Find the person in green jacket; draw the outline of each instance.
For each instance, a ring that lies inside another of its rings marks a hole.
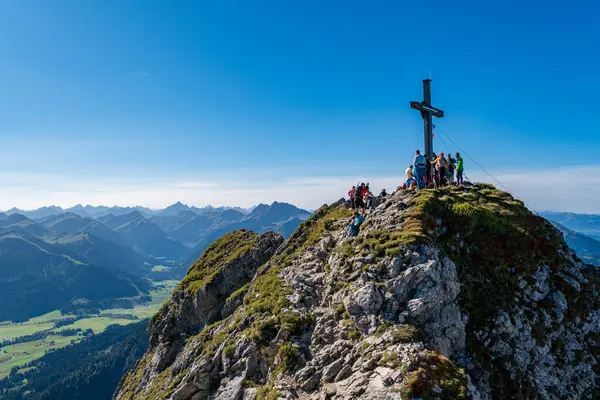
[[[456,155],[456,185],[459,186],[463,184],[463,174],[464,168],[463,159],[457,151]]]

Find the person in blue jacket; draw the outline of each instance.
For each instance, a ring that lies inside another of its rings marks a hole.
[[[364,222],[364,218],[359,212],[355,211],[353,217],[354,217],[353,221],[348,227],[348,235],[352,237],[357,236],[359,232],[361,224]]]
[[[418,189],[424,189],[425,187],[427,168],[427,161],[425,157],[421,155],[420,150],[416,150],[416,155],[413,164],[416,171],[416,176],[418,184]]]

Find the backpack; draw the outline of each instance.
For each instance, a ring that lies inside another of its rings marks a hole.
[[[360,198],[361,196],[362,190],[362,186],[358,186],[355,192],[355,198]]]

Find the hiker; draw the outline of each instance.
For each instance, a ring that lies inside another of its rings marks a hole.
[[[407,180],[413,178],[414,178],[413,167],[415,166],[411,165],[405,170],[406,181]]]
[[[379,196],[380,197],[384,198],[387,197],[388,194],[387,193],[385,188],[383,189],[382,190]]]
[[[362,193],[363,195],[363,202],[366,210],[372,208],[373,204],[374,196],[370,190],[369,186],[369,182],[364,188]]]
[[[438,174],[438,178],[437,185],[438,187],[446,185],[446,170],[448,166],[448,162],[447,161],[444,157],[444,153],[440,153],[438,157],[435,159],[433,163],[435,164]]]
[[[415,191],[417,190],[417,184],[416,180],[413,179],[410,183],[410,186],[407,187],[408,190]]]
[[[365,184],[364,183],[360,183],[356,188],[355,194],[354,196],[355,206],[356,211],[360,208],[364,208],[363,196],[362,195]]]
[[[416,155],[413,164],[417,172],[416,176],[418,183],[418,189],[424,189],[426,184],[427,165],[427,161],[425,157],[421,155],[420,150],[416,150]]]
[[[460,187],[463,183],[463,177],[464,167],[463,160],[459,153],[458,152],[455,154],[456,158],[456,185]]]
[[[446,175],[449,185],[454,183],[454,175],[456,160],[452,157],[450,153],[448,153],[448,167]]]
[[[361,224],[363,223],[364,219],[364,217],[357,211],[355,211],[353,215],[353,221],[348,227],[347,232],[348,236],[353,237],[357,236],[359,232]]]
[[[432,152],[432,156],[430,162],[427,164],[431,167],[430,168],[428,172],[428,177],[427,187],[430,187],[430,185],[436,186],[439,181],[439,175],[438,166],[436,162],[436,161],[438,157],[435,152]]]
[[[350,200],[350,204],[352,209],[355,209],[356,205],[355,204],[355,198],[356,186],[353,186],[349,192],[348,193],[349,198]]]
[[[361,196],[363,196],[363,197],[369,194],[370,192],[369,184],[368,182],[365,186],[363,183],[362,193],[361,191]]]
[[[410,188],[412,182],[415,181],[416,183],[416,180],[413,171],[414,166],[412,165],[411,165],[405,170],[405,174],[406,178],[405,183],[403,186],[403,187]]]

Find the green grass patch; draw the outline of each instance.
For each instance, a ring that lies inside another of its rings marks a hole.
[[[307,235],[302,248],[316,244],[323,236],[325,232],[334,229],[334,223],[352,217],[353,211],[342,204],[341,204],[328,207],[323,210],[323,215],[317,215],[317,213],[302,224],[307,231]]]
[[[374,231],[370,231],[360,238],[358,242],[360,243],[362,249],[379,257],[387,256],[392,257],[400,253],[402,246],[408,243],[406,231],[385,231],[378,230]]]
[[[250,287],[250,283],[247,283],[239,289],[234,292],[227,298],[226,303],[232,303],[245,296],[245,295],[248,291]]]
[[[223,349],[223,355],[224,353],[225,357],[230,358],[234,355],[235,351],[235,345],[233,344],[227,344]]]
[[[385,353],[384,353],[379,362],[380,365],[390,368],[395,369],[399,367],[400,365],[399,357],[397,353],[393,352],[387,352]]]
[[[221,268],[251,249],[258,241],[259,235],[253,232],[242,229],[227,234],[210,245],[200,258],[190,268],[178,287],[183,288],[192,292],[196,292],[201,288],[212,281]]]
[[[404,398],[443,399],[448,400],[463,399],[467,399],[467,378],[464,370],[456,367],[452,362],[443,356],[433,352],[427,352],[427,356],[419,362],[418,368],[408,373],[402,386],[400,392]],[[389,362],[393,362],[393,357],[391,356]]]
[[[421,341],[425,339],[423,332],[415,326],[407,324],[394,325],[390,330],[390,333],[395,343],[413,343]]]
[[[298,359],[298,349],[292,344],[288,342],[284,342],[281,346],[278,352],[276,359],[281,372],[286,372],[292,370],[296,364]]]
[[[273,386],[269,385],[264,385],[257,388],[256,396],[257,400],[275,400],[279,399],[279,393]]]
[[[358,341],[362,337],[361,333],[357,330],[355,330],[354,329],[346,332],[348,339],[354,341]]]

